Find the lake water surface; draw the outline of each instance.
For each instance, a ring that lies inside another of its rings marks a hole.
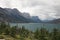
[[[43,28],[43,27],[50,31],[52,31],[53,27],[54,28],[60,29],[60,24],[55,24],[43,23],[10,23],[11,26],[16,26],[20,27],[24,26],[25,28],[29,30],[34,31],[38,28],[39,29]]]

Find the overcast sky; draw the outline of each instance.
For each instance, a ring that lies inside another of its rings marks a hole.
[[[30,13],[31,16],[40,16],[38,17],[42,20],[48,19],[49,20],[56,18],[60,18],[60,0],[0,0],[0,7],[7,8],[16,8],[20,11],[22,12],[26,12]]]

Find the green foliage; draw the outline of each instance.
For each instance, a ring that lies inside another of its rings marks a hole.
[[[10,29],[11,29],[9,24],[8,22],[8,26],[7,24],[5,30],[5,35],[9,35],[10,33]]]
[[[6,25],[3,21],[0,25],[0,33],[4,32],[6,27]]]
[[[9,28],[6,28],[5,31],[5,35],[9,35],[10,33],[10,32]]]
[[[16,30],[16,26],[15,26],[11,28],[10,35],[13,37],[15,37],[15,35],[17,31]]]
[[[23,25],[20,33],[21,38],[22,37],[28,37],[29,33],[29,31],[25,29],[25,27]]]
[[[34,38],[35,37],[37,39],[38,39],[40,34],[39,35],[39,31],[38,28],[35,32]]]
[[[52,34],[52,40],[59,40],[59,33],[58,29],[54,28]]]
[[[41,28],[40,31],[37,27],[37,30],[35,32],[27,30],[23,25],[22,28],[20,28],[17,26],[10,27],[9,22],[8,25],[6,23],[2,22],[0,25],[0,35],[6,35],[10,36],[15,39],[17,39],[24,40],[30,38],[28,39],[35,40],[60,40],[60,30],[59,30],[55,28],[54,27],[53,31],[49,32],[50,31],[46,30],[46,28]],[[2,36],[0,36],[0,38],[5,38]]]
[[[39,30],[37,29],[35,33],[35,38],[39,40],[47,40],[48,35],[48,31],[44,28],[42,28]]]

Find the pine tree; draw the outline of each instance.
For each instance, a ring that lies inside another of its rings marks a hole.
[[[2,22],[0,25],[0,32],[1,34],[5,32],[5,28],[8,26],[4,23],[6,22]]]
[[[37,29],[34,34],[36,35],[33,36],[37,39],[39,39],[39,32],[38,27]]]
[[[9,35],[10,33],[10,31],[7,27],[5,30],[5,35]]]
[[[12,37],[16,37],[16,31],[17,33],[16,28],[18,26],[15,26],[11,28],[10,34]]]
[[[9,22],[7,26],[6,24],[7,27],[5,29],[5,34],[8,35],[10,34],[10,25]]]
[[[29,31],[24,28],[26,27],[22,26],[22,28],[20,32],[20,36],[23,37],[28,37],[29,33]]]
[[[39,34],[40,39],[38,40],[47,40],[47,37],[46,39],[48,31],[44,28],[41,28],[40,31],[40,36]]]
[[[54,28],[52,34],[52,40],[58,40],[58,29]]]

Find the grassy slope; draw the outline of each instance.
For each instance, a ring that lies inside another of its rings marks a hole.
[[[1,39],[10,40],[21,40],[18,34],[16,37],[17,38],[14,38],[8,35],[0,35],[0,39],[3,38]],[[24,40],[32,40],[29,38],[24,38]]]

